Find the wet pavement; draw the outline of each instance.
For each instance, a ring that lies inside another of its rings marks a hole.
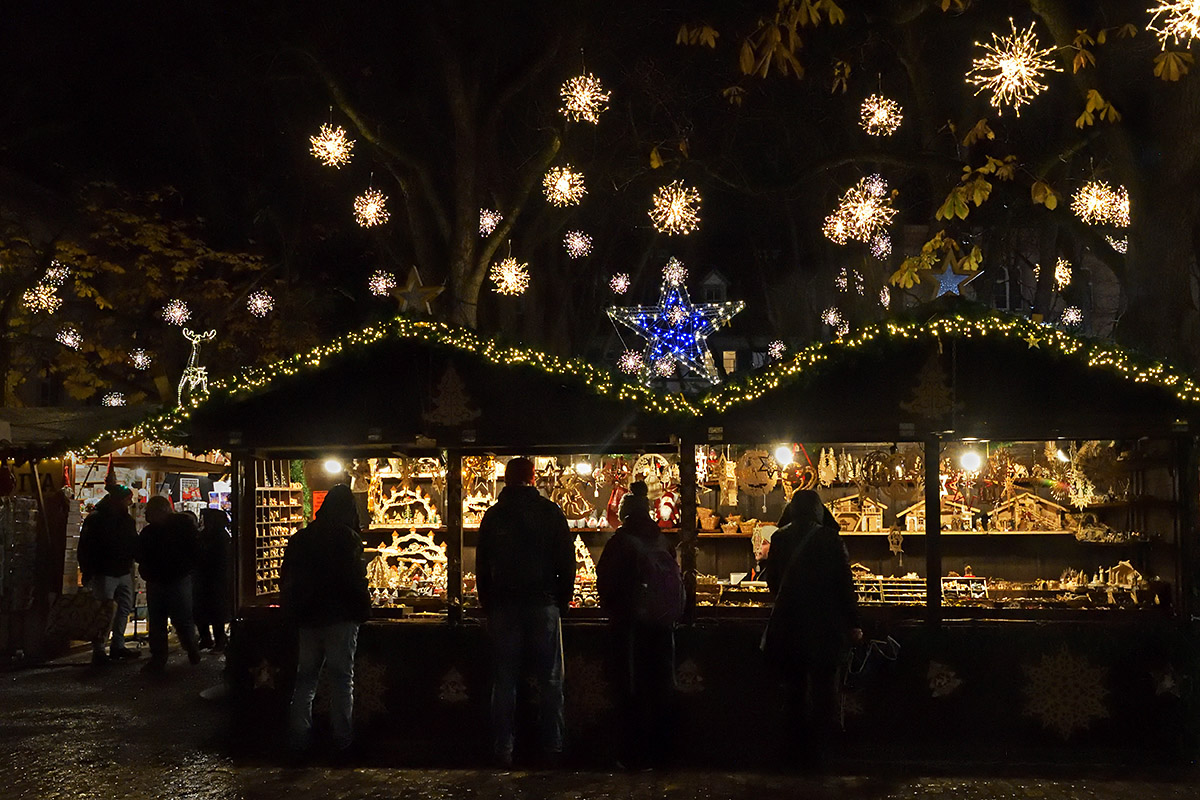
[[[333,798],[398,798],[404,800],[449,800],[460,798],[595,800],[683,800],[847,798],[851,800],[903,800],[907,798],[1081,800],[1167,800],[1200,798],[1200,774],[1190,769],[1104,775],[1100,768],[1074,768],[1070,777],[1042,767],[1034,774],[988,774],[968,765],[909,765],[901,769],[872,767],[866,776],[849,767],[824,777],[678,770],[635,774],[565,770],[547,771],[435,770],[320,764],[296,766],[281,764],[275,748],[265,745],[252,754],[230,752],[229,708],[223,701],[202,699],[201,690],[220,685],[221,656],[207,653],[201,666],[190,667],[180,653],[174,653],[166,677],[152,678],[138,672],[145,658],[92,671],[83,654],[50,665],[0,674],[0,797],[39,800],[146,798],[171,798],[203,800]]]

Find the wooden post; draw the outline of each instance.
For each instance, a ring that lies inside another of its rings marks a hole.
[[[684,432],[679,439],[680,486],[679,551],[680,564],[686,593],[685,608],[685,619],[689,622],[693,621],[695,616],[696,589],[696,545],[697,541],[696,520],[696,505],[697,475],[695,455],[697,440],[692,434]]]
[[[446,472],[444,509],[447,543],[447,605],[448,623],[453,624],[461,623],[463,615],[462,557],[463,547],[463,513],[462,451],[455,449],[450,449],[442,452],[446,462]]]
[[[941,443],[938,434],[931,434],[926,437],[924,448],[924,475],[926,571],[926,623],[932,626],[940,625],[942,613],[941,606],[941,550],[940,475]]]

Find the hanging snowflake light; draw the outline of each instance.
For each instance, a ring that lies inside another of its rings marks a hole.
[[[1079,326],[1083,321],[1083,317],[1082,310],[1077,306],[1069,306],[1064,309],[1061,317],[1061,321],[1064,326],[1072,327]]]
[[[136,348],[129,351],[128,356],[130,362],[134,369],[141,371],[147,370],[152,365],[152,358],[148,352],[141,348]]]
[[[890,288],[886,285],[881,288],[879,295],[879,301],[881,306],[886,309],[890,307],[891,299],[891,295]]]
[[[101,399],[101,405],[108,407],[118,407],[126,405],[126,399],[124,394],[120,392],[111,392],[104,395]]]
[[[257,290],[249,295],[247,299],[247,309],[254,317],[263,318],[274,308],[274,300],[271,294],[264,290]]]
[[[1127,238],[1117,238],[1105,235],[1105,239],[1114,251],[1123,254],[1127,253],[1128,243]]]
[[[1200,35],[1200,3],[1195,0],[1177,0],[1173,2],[1161,2],[1147,11],[1153,15],[1146,27],[1157,35],[1164,51],[1170,43],[1190,47],[1191,41]]]
[[[849,331],[849,322],[843,319],[835,328],[835,332],[838,337],[845,337]]]
[[[878,174],[861,179],[842,196],[836,209],[824,222],[823,231],[826,237],[838,244],[844,244],[851,239],[867,243],[884,231],[898,212],[891,204],[892,199],[888,191],[887,183]]]
[[[79,350],[82,344],[83,339],[81,334],[78,329],[71,325],[67,325],[60,328],[55,337],[58,342],[67,347],[73,350]]]
[[[560,91],[563,103],[561,114],[574,121],[584,121],[597,124],[599,115],[606,109],[611,93],[604,90],[600,81],[589,73],[572,78],[563,84]]]
[[[673,306],[668,311],[666,315],[668,321],[675,326],[680,326],[687,319],[687,312],[682,306]]]
[[[839,272],[834,281],[834,284],[838,291],[843,293],[847,291],[849,284],[849,277],[847,268],[842,267]]]
[[[167,323],[178,326],[181,326],[191,318],[191,312],[186,302],[178,299],[172,299],[161,310],[160,315]]]
[[[564,237],[564,246],[569,257],[573,259],[583,257],[589,254],[592,248],[592,238],[587,234],[581,231],[577,231],[573,230],[566,233]]]
[[[840,311],[837,307],[832,306],[825,309],[822,313],[821,318],[824,323],[832,327],[837,328],[843,321],[843,317]]]
[[[543,178],[543,186],[545,194],[549,202],[558,207],[562,207],[578,204],[586,193],[583,174],[575,171],[568,165],[561,167],[555,167],[550,169]]]
[[[390,216],[386,208],[387,197],[379,190],[370,188],[354,200],[354,213],[357,223],[363,227],[372,227],[381,225],[387,222]]]
[[[664,282],[671,286],[679,286],[685,282],[687,275],[687,270],[684,264],[676,258],[670,257],[666,263],[663,270],[663,278]]]
[[[54,287],[43,283],[40,283],[25,291],[22,296],[22,304],[25,309],[33,313],[44,312],[52,315],[61,307],[63,300],[58,295]]]
[[[660,188],[653,196],[653,208],[648,212],[655,230],[661,233],[686,235],[697,228],[699,224],[700,193],[694,188],[685,186],[680,179]]]
[[[631,284],[630,276],[626,273],[619,273],[613,275],[609,282],[610,287],[614,293],[621,295],[625,294],[629,289]]]
[[[662,377],[669,377],[675,374],[676,368],[676,362],[671,356],[664,356],[654,361],[654,371],[657,376]]]
[[[892,250],[892,244],[890,236],[887,232],[882,232],[873,237],[870,243],[870,253],[877,259],[881,261],[886,261],[891,256]]]
[[[396,277],[393,273],[381,269],[373,272],[368,280],[368,287],[372,294],[379,296],[387,296],[397,285],[397,281]]]
[[[337,168],[349,163],[355,142],[347,137],[346,131],[340,126],[335,127],[328,124],[322,124],[318,135],[310,136],[311,154],[325,165]]]
[[[785,350],[785,346],[783,340],[773,340],[768,344],[767,353],[772,360],[778,360],[783,357]]]
[[[487,236],[492,233],[503,219],[503,217],[498,211],[490,209],[480,209],[479,231],[481,236]]]
[[[977,86],[976,96],[986,90],[993,92],[988,102],[1002,114],[1005,105],[1011,105],[1016,114],[1020,116],[1020,108],[1048,87],[1041,82],[1046,71],[1062,72],[1052,59],[1053,48],[1040,50],[1032,21],[1026,30],[1019,33],[1010,17],[1011,36],[992,35],[993,43],[989,45],[976,42],[976,46],[984,49],[985,55],[973,60],[973,67],[966,77],[968,82]]]
[[[1111,208],[1108,222],[1116,227],[1128,227],[1130,224],[1130,202],[1127,188],[1122,185],[1118,185],[1113,191],[1111,198]]]
[[[1059,257],[1056,263],[1054,273],[1055,290],[1061,292],[1070,284],[1072,275],[1072,266],[1070,262],[1064,258]]]
[[[634,350],[625,350],[619,358],[618,363],[618,368],[623,372],[631,374],[639,372],[643,367],[644,363],[642,353]]]
[[[528,264],[519,262],[511,256],[492,265],[489,276],[495,285],[494,291],[501,294],[510,295],[521,295],[527,288],[529,283]]]
[[[1074,213],[1084,222],[1090,224],[1107,224],[1116,227],[1127,227],[1130,223],[1130,212],[1128,190],[1123,186],[1112,187],[1105,182],[1093,180],[1085,183],[1073,196],[1071,206]]]
[[[70,274],[71,268],[56,260],[52,260],[50,265],[40,282],[42,284],[52,286],[57,288],[63,286]]]
[[[860,125],[868,134],[878,136],[889,136],[897,130],[903,119],[901,107],[894,101],[880,94],[874,94],[866,98],[861,107],[860,114]]]

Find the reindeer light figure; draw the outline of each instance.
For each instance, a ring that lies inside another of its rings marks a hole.
[[[181,377],[177,391],[178,403],[181,407],[185,401],[185,390],[189,398],[195,394],[207,392],[207,372],[206,367],[200,366],[198,359],[200,343],[214,339],[216,334],[216,330],[210,330],[204,333],[195,333],[185,327],[182,332],[184,336],[192,345],[191,351],[187,365]]]

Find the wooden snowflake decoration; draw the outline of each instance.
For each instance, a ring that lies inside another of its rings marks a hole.
[[[543,186],[545,194],[549,202],[558,207],[562,207],[579,204],[586,193],[583,174],[575,171],[569,165],[551,168],[543,178]]]
[[[254,317],[263,318],[274,309],[274,300],[271,294],[264,290],[257,290],[249,295],[247,299],[247,309]]]
[[[1061,292],[1070,284],[1072,276],[1072,265],[1067,259],[1059,257],[1056,263],[1054,271],[1054,279],[1055,289]]]
[[[1106,670],[1102,667],[1094,667],[1084,658],[1076,655],[1064,646],[1055,654],[1043,655],[1039,663],[1022,665],[1026,681],[1022,688],[1025,699],[1023,713],[1039,720],[1045,728],[1052,730],[1065,740],[1078,730],[1088,729],[1092,721],[1110,716],[1106,701],[1109,691],[1106,685]]]
[[[898,211],[892,206],[892,198],[886,182],[878,175],[873,175],[861,179],[843,194],[836,209],[826,219],[823,225],[823,234],[837,244],[844,245],[851,239],[867,243],[884,232]]]
[[[990,45],[976,42],[976,46],[984,48],[985,54],[973,60],[973,66],[965,79],[977,87],[976,96],[988,89],[992,92],[989,102],[1001,115],[1006,104],[1019,116],[1021,107],[1047,88],[1042,81],[1046,71],[1063,71],[1052,61],[1053,48],[1040,50],[1032,21],[1025,31],[1018,32],[1010,17],[1011,36],[992,35],[993,41]]]
[[[141,348],[134,348],[129,351],[128,356],[131,365],[138,371],[145,371],[152,365],[152,357],[147,351]]]
[[[626,273],[619,273],[612,276],[609,283],[610,287],[614,293],[621,295],[625,294],[629,290],[631,283],[630,276]]]
[[[586,256],[591,252],[592,246],[592,238],[587,234],[581,231],[573,230],[566,233],[563,241],[565,250],[570,258],[574,259]]]
[[[782,358],[785,351],[785,346],[783,340],[774,340],[768,344],[767,353],[772,360],[778,360]]]
[[[65,325],[57,333],[55,338],[59,343],[72,350],[79,350],[83,341],[82,335],[77,328],[71,325]]]
[[[1147,11],[1153,15],[1146,28],[1154,32],[1160,40],[1163,50],[1167,49],[1168,44],[1181,44],[1189,48],[1192,40],[1200,36],[1200,3],[1195,0],[1177,0],[1173,2],[1161,2]]]
[[[377,270],[372,273],[368,280],[368,288],[375,296],[387,296],[397,285],[397,280],[394,274],[385,270]]]
[[[496,228],[503,219],[503,217],[498,211],[490,209],[480,209],[479,231],[481,236],[489,236]]]
[[[671,286],[679,286],[685,282],[687,275],[687,270],[684,264],[676,258],[670,257],[666,263],[663,270],[663,279],[665,283]]]
[[[618,361],[618,367],[621,371],[630,374],[640,372],[644,364],[642,353],[634,350],[625,350],[620,357]]]
[[[1065,308],[1061,317],[1061,321],[1064,326],[1071,327],[1076,327],[1082,324],[1083,320],[1083,314],[1080,307],[1071,305]]]
[[[864,101],[860,110],[860,125],[868,134],[876,136],[888,136],[895,132],[901,124],[903,117],[901,108],[898,103],[880,94],[873,94]]]
[[[379,190],[372,188],[355,198],[353,209],[356,221],[360,226],[369,228],[381,225],[387,222],[390,216],[386,208],[387,197]]]
[[[1113,187],[1103,181],[1092,180],[1085,183],[1073,196],[1071,206],[1073,212],[1084,222],[1093,225],[1111,225],[1115,227],[1127,227],[1130,223],[1130,211],[1128,191],[1124,186]]]
[[[700,193],[694,188],[685,186],[680,179],[658,189],[653,198],[653,208],[648,212],[655,229],[661,233],[686,235],[698,228],[699,223]]]
[[[118,407],[126,405],[126,399],[124,394],[120,392],[111,392],[104,395],[101,399],[101,405],[108,407]]]
[[[574,121],[584,121],[596,124],[599,116],[607,107],[611,92],[605,91],[600,81],[589,73],[572,78],[565,82],[560,89],[563,105],[560,112],[567,118]]]
[[[519,262],[511,256],[492,265],[489,276],[495,285],[494,289],[498,294],[513,295],[520,295],[527,289],[529,282],[528,264]]]
[[[22,296],[22,304],[25,309],[33,313],[43,312],[41,313],[53,314],[61,307],[63,300],[58,295],[54,286],[43,283],[40,283],[25,291]]]
[[[340,126],[336,127],[323,123],[318,134],[310,137],[311,154],[325,165],[337,168],[349,163],[355,141],[348,138],[346,131]]]
[[[163,320],[172,325],[181,326],[191,318],[191,312],[186,302],[178,299],[171,299],[163,308],[160,313]]]

